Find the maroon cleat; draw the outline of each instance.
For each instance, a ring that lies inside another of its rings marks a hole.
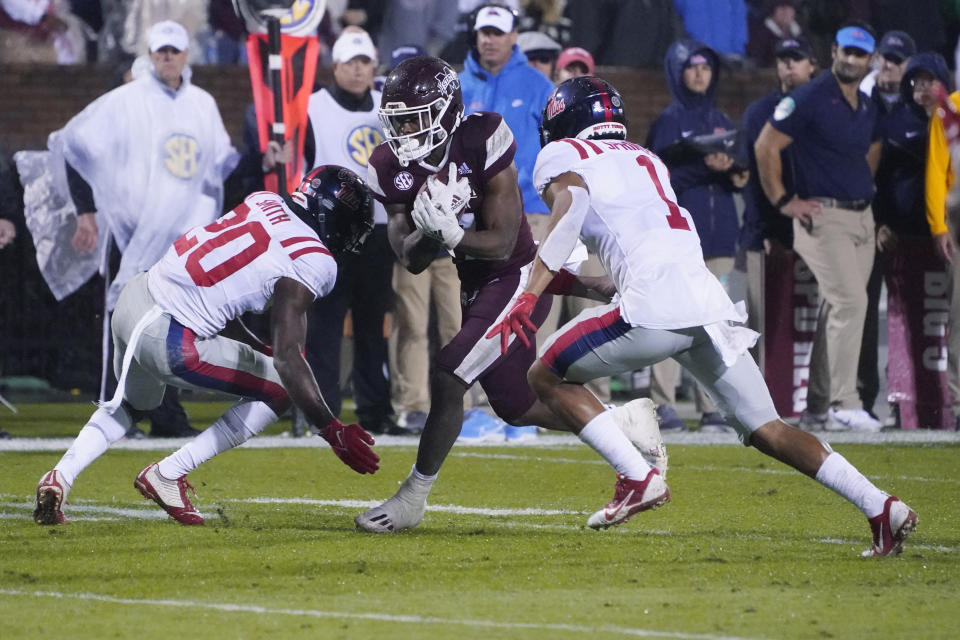
[[[136,479],[134,484],[138,491],[146,498],[152,500],[165,510],[172,518],[184,525],[204,525],[204,518],[200,513],[191,503],[187,496],[187,487],[196,494],[194,488],[184,476],[174,480],[167,479],[160,475],[157,463],[152,463],[142,470]]]
[[[918,520],[917,514],[895,496],[889,496],[885,502],[883,512],[877,516],[868,519],[873,535],[873,546],[862,553],[863,557],[895,556],[901,553],[905,539],[916,528]]]
[[[587,522],[587,526],[594,529],[604,529],[622,524],[635,514],[659,507],[670,500],[670,492],[660,472],[655,469],[651,470],[643,481],[631,480],[621,474],[617,475],[614,498],[603,508],[591,515]]]
[[[62,506],[66,501],[66,497],[71,487],[63,481],[60,473],[54,469],[44,475],[39,482],[36,491],[36,505],[33,518],[37,524],[46,525],[56,525],[65,524],[67,520],[62,511]]]

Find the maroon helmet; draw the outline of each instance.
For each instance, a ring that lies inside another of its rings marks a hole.
[[[427,56],[415,56],[402,61],[385,79],[381,104],[378,114],[389,146],[403,165],[423,159],[435,149],[446,143],[461,121],[464,109],[459,77],[452,67],[441,59]]]

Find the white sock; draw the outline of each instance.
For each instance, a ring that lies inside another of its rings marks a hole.
[[[110,445],[124,437],[128,429],[132,426],[133,422],[125,409],[121,407],[113,414],[99,407],[81,430],[68,450],[54,468],[69,485],[73,484],[77,476],[90,464],[107,450]]]
[[[641,481],[645,479],[650,472],[651,468],[626,436],[615,423],[612,411],[608,410],[598,415],[583,427],[579,434],[579,438],[595,450],[619,473],[630,479]]]
[[[218,420],[188,443],[158,463],[158,472],[165,478],[172,480],[192,472],[204,462],[223,452],[238,446],[251,438],[279,418],[270,407],[261,401],[244,400],[227,410]]]
[[[882,513],[888,494],[880,490],[842,456],[838,453],[831,452],[818,470],[815,479],[819,482],[847,499],[860,509],[867,518],[872,518]]]
[[[429,494],[433,484],[438,476],[438,474],[426,475],[419,472],[414,464],[407,482],[403,483],[410,489],[416,493],[425,496]]]

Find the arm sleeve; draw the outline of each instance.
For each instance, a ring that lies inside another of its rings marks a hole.
[[[925,177],[926,205],[926,216],[932,234],[939,235],[947,231],[945,219],[946,211],[946,198],[953,181],[953,175],[950,163],[950,155],[942,119],[936,113],[931,119],[929,127],[929,137]]]
[[[72,199],[78,213],[87,213],[96,211],[92,188],[74,168],[69,163],[65,161],[68,188]]]

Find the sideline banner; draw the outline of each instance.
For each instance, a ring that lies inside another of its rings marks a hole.
[[[778,413],[784,417],[798,417],[806,406],[807,390],[813,341],[816,334],[819,305],[818,285],[812,273],[797,253],[788,250],[785,268],[777,271],[764,270],[765,320],[761,338],[764,342],[765,363],[763,373]]]
[[[901,428],[906,429],[928,428],[953,430],[954,426],[947,380],[947,326],[949,314],[949,277],[929,238],[901,236],[896,250],[891,254],[886,271],[886,282],[888,290],[888,328],[889,360],[887,368],[888,401],[899,404]]]

